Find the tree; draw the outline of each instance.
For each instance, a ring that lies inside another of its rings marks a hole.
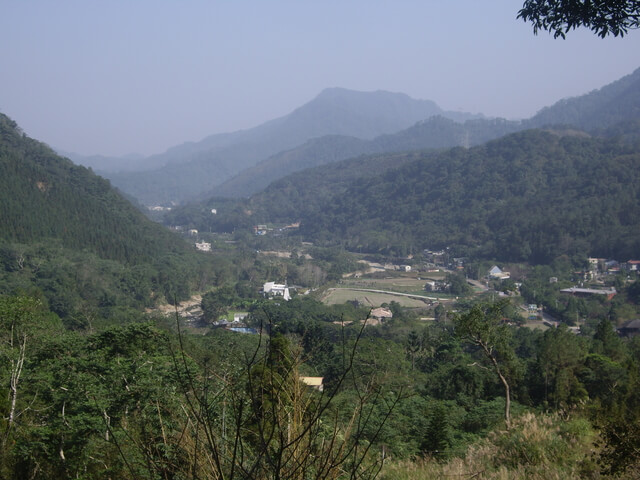
[[[640,0],[526,0],[518,13],[517,17],[533,24],[534,33],[543,30],[553,33],[554,38],[562,37],[564,39],[569,31],[582,26],[587,27],[602,38],[610,35],[623,37],[631,29],[640,28]]]
[[[446,321],[446,311],[442,304],[439,303],[435,308],[434,311],[435,320],[438,321]]]
[[[221,316],[226,315],[228,308],[232,305],[235,300],[236,295],[232,287],[228,286],[223,286],[214,291],[209,292],[203,295],[201,305],[205,320],[209,322],[217,321]]]
[[[448,273],[446,276],[446,281],[448,285],[447,292],[453,295],[462,296],[467,295],[471,292],[471,288],[462,274],[458,273]]]
[[[1,384],[8,384],[8,412],[3,412],[4,422],[0,444],[4,448],[19,415],[18,403],[21,386],[25,371],[25,366],[34,338],[41,337],[50,332],[46,320],[47,312],[40,300],[34,298],[21,296],[13,297],[0,297],[0,374],[6,369],[8,381],[0,377]]]
[[[503,312],[508,303],[503,301],[491,305],[483,304],[474,305],[466,314],[457,315],[454,319],[455,333],[464,341],[480,348],[485,359],[489,362],[490,366],[498,376],[503,386],[505,394],[505,406],[504,417],[507,428],[511,426],[510,414],[511,390],[507,372],[515,359],[515,353],[509,342],[511,331],[503,321]]]
[[[557,409],[570,407],[587,399],[588,394],[578,377],[579,371],[583,366],[586,349],[584,339],[571,333],[563,323],[557,328],[547,330],[539,340],[537,351],[537,360],[535,364],[535,371],[541,375],[541,395],[544,405],[549,405]]]
[[[277,332],[270,337],[260,337],[254,351],[245,358],[240,369],[221,375],[206,367],[194,370],[183,347],[183,338],[179,330],[180,349],[175,354],[176,373],[182,386],[183,409],[189,420],[183,435],[191,438],[193,465],[202,469],[197,478],[226,479],[247,479],[270,478],[285,480],[350,478],[355,479],[373,479],[379,472],[383,462],[373,447],[380,437],[385,424],[402,396],[402,388],[389,393],[371,381],[360,385],[361,376],[354,372],[354,361],[358,345],[364,329],[363,324],[351,346],[343,345],[342,367],[332,385],[325,385],[322,392],[310,389],[300,379],[301,351],[289,337]],[[354,382],[345,408],[340,408],[346,386]]]

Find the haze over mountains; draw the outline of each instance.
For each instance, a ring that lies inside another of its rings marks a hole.
[[[311,140],[294,149],[279,153],[249,168],[210,191],[208,196],[239,197],[249,196],[267,187],[271,182],[294,172],[308,168],[351,158],[365,154],[378,154],[413,150],[449,148],[456,146],[470,147],[515,131],[522,128],[520,122],[513,122],[502,119],[484,120],[486,119],[469,120],[464,123],[459,123],[439,115],[417,123],[411,127],[395,134],[385,134],[368,141],[346,136],[327,136]]]
[[[444,111],[431,101],[412,99],[404,94],[384,92],[360,92],[338,88],[326,89],[311,101],[285,116],[247,130],[210,136],[199,142],[190,142],[171,148],[164,153],[141,159],[127,158],[110,160],[99,156],[88,158],[71,157],[76,161],[92,167],[123,191],[147,205],[181,203],[214,196],[245,197],[258,192],[277,179],[302,169],[348,159],[359,155],[461,146],[468,148],[516,131],[548,125],[568,125],[590,131],[609,128],[624,120],[639,118],[640,75],[638,71],[585,96],[562,100],[542,110],[532,118],[521,121],[485,118],[480,115]]]
[[[247,196],[256,193],[284,174],[323,164],[364,154],[445,148],[456,146],[471,147],[519,130],[554,124],[570,125],[581,128],[606,128],[626,119],[640,118],[640,114],[634,110],[640,102],[636,97],[640,91],[638,87],[638,72],[588,95],[562,101],[553,106],[544,109],[531,119],[520,122],[501,119],[474,119],[460,123],[438,116],[434,116],[398,133],[380,136],[368,142],[333,138],[315,139],[295,149],[277,154],[244,171],[216,188],[211,194],[233,197]]]
[[[242,172],[211,191],[209,196],[243,197],[256,193],[268,186],[270,182],[296,171],[365,154],[447,148],[457,146],[470,147],[523,129],[542,127],[548,125],[566,125],[591,131],[608,129],[621,122],[640,118],[640,69],[634,73],[600,89],[583,96],[564,100],[542,110],[530,119],[522,121],[510,121],[502,119],[472,119],[461,122],[456,122],[442,116],[435,116],[419,122],[405,130],[392,134],[382,135],[370,141],[362,141],[352,138],[327,137],[313,140],[291,150],[279,153]]]
[[[474,119],[459,123],[438,116],[422,121],[403,131],[366,141],[343,136],[326,136],[274,156],[241,173],[216,189],[228,195],[260,186],[261,191],[234,205],[213,197],[204,203],[177,209],[166,216],[167,224],[179,224],[210,231],[230,231],[258,224],[301,222],[300,233],[305,240],[325,244],[337,244],[352,250],[406,255],[420,248],[455,246],[456,251],[506,261],[548,262],[559,255],[634,256],[640,246],[638,186],[640,127],[640,69],[630,75],[586,96],[562,101],[526,121]],[[213,207],[219,209],[216,217],[208,214]],[[452,144],[463,148],[444,148]]]
[[[311,139],[329,135],[342,135],[365,139],[371,139],[382,134],[396,132],[406,128],[421,120],[438,115],[458,120],[474,119],[477,115],[444,111],[433,102],[425,100],[415,100],[403,94],[380,91],[374,92],[359,92],[338,88],[331,88],[323,91],[316,98],[287,115],[248,130],[210,136],[199,142],[187,143],[170,149],[165,153],[130,163],[129,170],[135,168],[141,171],[115,173],[93,163],[89,165],[111,180],[117,187],[146,204],[180,202],[196,198],[245,169],[275,154],[298,146]],[[115,162],[120,167],[123,162]],[[76,161],[83,162],[77,156]]]
[[[594,186],[600,177],[603,189],[613,189],[606,202],[595,209],[600,217],[618,221],[594,229],[597,220],[580,221],[561,219],[558,224],[577,225],[569,234],[583,247],[585,238],[607,255],[610,248],[630,254],[636,249],[637,201],[634,196],[637,152],[634,146],[640,138],[640,69],[632,74],[588,95],[559,102],[526,121],[516,122],[499,119],[469,118],[461,124],[448,117],[433,102],[412,100],[405,95],[383,92],[365,93],[331,88],[291,114],[246,131],[212,136],[198,143],[177,146],[163,155],[164,168],[138,173],[128,178],[157,188],[137,197],[143,200],[161,193],[172,199],[201,196],[212,185],[209,174],[220,180],[224,169],[229,180],[211,192],[242,197],[266,189],[248,201],[250,216],[236,215],[231,220],[236,226],[269,221],[293,221],[304,218],[302,232],[320,238],[317,228],[352,246],[367,245],[375,250],[407,239],[430,238],[436,243],[455,240],[459,244],[478,245],[493,257],[508,251],[509,238],[524,239],[536,229],[526,224],[517,235],[507,232],[492,247],[480,244],[491,240],[486,230],[495,231],[499,226],[490,222],[493,214],[505,219],[504,224],[517,225],[517,219],[500,212],[500,200],[484,207],[473,218],[477,234],[471,240],[462,233],[469,208],[455,207],[454,192],[466,196],[493,198],[514,180],[482,173],[515,169],[523,179],[521,216],[528,216],[542,199],[556,198],[556,205],[570,202],[572,216],[601,200]],[[2,214],[5,240],[22,243],[57,237],[66,248],[89,249],[102,257],[124,262],[149,258],[150,249],[165,252],[178,248],[175,242],[143,219],[98,177],[61,159],[38,142],[20,136],[18,125],[3,115],[1,136],[6,172]],[[556,135],[570,139],[595,136],[623,138],[624,142],[563,140],[532,134],[506,138],[489,148],[469,149],[519,130],[546,125],[559,125]],[[555,240],[542,239],[527,252],[512,253],[510,258],[541,261],[550,242],[561,243],[556,234]],[[582,189],[557,184],[553,177],[566,169],[577,184],[578,172],[595,172]],[[451,208],[439,208],[442,225],[422,222],[442,199],[422,195],[439,189]],[[200,221],[178,211],[171,221],[188,224]],[[380,213],[383,204],[392,212],[409,211],[416,215],[405,218]],[[429,169],[449,170],[434,184]],[[409,127],[390,135],[379,132],[412,123]],[[619,233],[616,243],[601,235],[602,231]],[[271,150],[278,152],[256,164],[255,159]],[[386,231],[377,242],[370,240],[373,233]],[[549,178],[537,178],[535,164]],[[229,220],[228,212],[220,212],[219,221]],[[567,165],[558,165],[555,155],[566,159]],[[452,145],[465,149],[437,152]],[[592,169],[593,162],[600,163],[605,170]],[[556,194],[574,191],[571,198]],[[219,225],[196,225],[217,230]],[[350,191],[348,203],[340,195]],[[415,122],[415,118],[426,115],[431,117]],[[251,159],[255,165],[240,167]],[[509,198],[508,205],[516,205],[516,199]],[[152,183],[163,177],[165,184]],[[326,134],[334,130],[347,133]],[[306,138],[321,131],[322,135]]]

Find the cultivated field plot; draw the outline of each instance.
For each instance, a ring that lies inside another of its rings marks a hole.
[[[526,322],[525,321],[524,326],[528,328],[535,330],[535,329],[544,331],[549,329],[549,327],[548,326],[544,324],[542,320],[530,320]]]
[[[423,300],[391,293],[384,293],[360,291],[348,288],[336,288],[334,289],[329,289],[322,298],[322,302],[330,305],[343,303],[356,300],[364,305],[373,307],[377,307],[384,303],[389,303],[394,300],[404,307],[411,308],[424,307],[429,305],[429,300]]]
[[[340,286],[346,288],[368,289],[375,290],[382,290],[401,293],[413,294],[432,297],[442,297],[446,299],[447,295],[441,293],[437,294],[429,292],[425,292],[424,288],[427,278],[434,280],[441,280],[446,274],[437,272],[417,279],[416,276],[403,276],[384,278],[361,278],[357,279],[353,278],[343,279]]]

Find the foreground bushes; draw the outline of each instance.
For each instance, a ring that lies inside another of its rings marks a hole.
[[[463,457],[458,457],[442,463],[432,458],[426,458],[414,461],[391,462],[384,467],[382,478],[390,480],[415,480],[441,478],[467,478],[504,480],[559,479],[565,480],[577,479],[599,478],[597,456],[594,445],[597,434],[587,420],[578,417],[566,421],[557,415],[536,415],[532,413],[526,413],[514,419],[512,429],[507,431],[499,430],[493,432],[484,439],[471,446]]]

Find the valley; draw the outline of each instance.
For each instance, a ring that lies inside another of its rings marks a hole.
[[[640,69],[592,93],[553,105],[528,120],[510,121],[444,111],[434,103],[396,94],[329,89],[291,113],[251,129],[178,146],[143,162],[148,170],[110,172],[111,183],[24,134],[14,120],[0,114],[0,478],[432,478],[634,478],[640,442],[640,142],[639,115]]]

